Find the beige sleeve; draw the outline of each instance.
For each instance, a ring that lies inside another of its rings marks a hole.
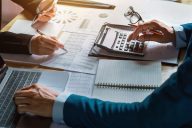
[[[42,0],[12,0],[12,1],[21,6],[25,9],[32,13],[32,14],[36,14],[36,9]]]

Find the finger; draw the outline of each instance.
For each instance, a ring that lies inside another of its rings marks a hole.
[[[55,45],[59,48],[62,48],[63,46],[63,44],[59,43],[60,42],[56,39],[51,38],[46,36],[43,36],[41,40],[41,41],[45,42],[49,44]]]
[[[22,90],[18,91],[15,93],[15,97],[31,97],[35,95],[36,93],[36,91],[34,90],[28,89],[30,90]]]
[[[129,41],[133,40],[133,34],[134,33],[130,34],[127,40],[129,43]]]
[[[147,41],[151,41],[162,42],[160,41],[164,38],[162,37],[164,36],[156,34],[152,34],[148,35],[146,34],[141,36],[137,39],[142,42]]]
[[[41,48],[43,49],[39,50],[37,54],[40,55],[50,55],[54,53],[56,51],[48,48]]]
[[[47,12],[42,12],[41,15],[40,13],[38,17],[40,18],[38,20],[42,22],[46,22],[50,20],[51,20],[51,18],[55,16],[56,12],[56,7],[54,4],[51,10]]]
[[[26,104],[30,104],[31,103],[31,99],[26,97],[15,97],[14,102],[15,100],[16,105]]]
[[[149,30],[157,30],[161,31],[161,29],[164,33],[165,30],[160,26],[156,20],[155,20],[141,24],[138,25],[138,26],[133,33],[132,38],[135,39],[140,35],[138,34],[145,32]]]
[[[131,29],[134,30],[138,27],[138,25],[132,24],[130,24]]]
[[[58,37],[51,36],[51,38],[57,41],[58,41],[58,45],[60,45],[59,48],[64,48],[64,45],[56,38]]]
[[[24,104],[20,105],[18,105],[17,108],[18,113],[21,113],[19,114],[23,113],[30,112],[31,108],[30,110],[30,105]]]
[[[36,83],[32,83],[32,84],[25,87],[20,90],[27,90],[33,88],[37,89],[41,87],[37,84]]]
[[[42,15],[38,16],[37,21],[44,22],[45,22],[49,21],[52,17],[48,15],[44,15],[40,14]]]
[[[27,86],[21,89],[22,90],[28,90],[34,87],[31,86],[33,85],[27,85]]]
[[[39,51],[41,51],[41,49],[48,49],[53,51],[58,50],[58,46],[56,45],[43,42],[42,43],[40,47],[39,46]]]
[[[55,17],[55,11],[53,10],[51,10],[48,12],[43,13],[43,15],[48,16],[52,18],[54,15]]]
[[[132,34],[132,39],[136,39],[139,35],[141,33],[144,31],[145,31],[152,25],[149,23],[144,23],[146,24],[142,24],[138,25],[138,26]]]

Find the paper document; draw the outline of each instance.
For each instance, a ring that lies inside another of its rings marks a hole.
[[[113,10],[102,9],[88,8],[77,7],[64,5],[58,5],[58,12],[57,10],[56,15],[53,19],[52,17],[52,22],[54,22],[58,24],[64,25],[63,30],[64,31],[82,33],[87,33],[91,34],[92,33],[98,32],[101,26],[107,21],[111,14],[112,14]]]
[[[63,32],[59,38],[61,42],[65,42],[64,43],[65,48],[69,51],[67,54],[62,54],[62,52],[61,50],[61,54],[59,54],[53,58],[51,60],[44,63],[42,63],[42,65],[50,67],[61,68],[67,70],[81,72],[93,74],[97,73],[96,72],[97,67],[98,63],[98,59],[93,57],[89,57],[88,54],[93,44],[96,37],[95,35],[88,35],[84,34],[74,33]]]
[[[98,65],[98,59],[93,57],[89,57],[88,54],[93,44],[96,37],[96,35],[93,35],[81,33],[77,33],[60,31],[57,36],[61,42],[66,46],[64,47],[68,50],[68,54],[64,54],[62,50],[60,50],[56,51],[54,55],[47,56],[27,55],[7,54],[0,54],[2,55],[4,59],[17,61],[33,63],[38,64],[45,66],[57,68],[74,71],[87,73],[94,74],[96,73],[97,63]],[[31,23],[31,21],[22,20],[18,20],[13,26],[11,29],[11,31],[16,33],[20,33],[35,34],[35,31],[30,27]],[[22,31],[24,30],[18,28],[17,26],[22,26],[20,25],[25,25],[25,31]]]
[[[122,1],[118,1],[118,3],[115,9],[113,14],[109,19],[108,23],[121,24],[126,25],[130,23],[130,21],[128,17],[127,19],[124,15],[128,10],[129,6],[132,6],[135,12],[136,11],[140,15],[145,22],[147,22],[155,19],[163,22],[171,26],[179,25],[192,22],[192,15],[189,13],[187,12],[192,12],[192,8],[191,5],[184,4],[162,0],[120,0]]]
[[[71,73],[69,77],[68,83],[66,84],[65,91],[67,93],[75,94],[85,96],[91,97],[93,89],[94,81],[95,77],[94,75],[79,73]]]
[[[21,33],[33,35],[37,35],[38,34],[36,30],[37,29],[35,29],[31,27],[32,21],[26,20],[17,20],[9,30],[10,32]],[[37,27],[38,29],[46,35],[57,37],[61,31],[63,27],[63,25],[61,24],[57,24],[53,22],[46,22],[48,23],[43,23]]]

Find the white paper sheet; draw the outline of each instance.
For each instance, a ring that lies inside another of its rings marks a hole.
[[[139,13],[145,22],[156,19],[157,20],[159,20],[167,24],[172,26],[174,25],[178,25],[186,23],[191,23],[192,21],[192,15],[188,12],[192,12],[192,8],[191,5],[182,4],[174,2],[167,1],[161,0],[122,0],[118,2],[117,6],[114,11],[113,15],[110,17],[108,22],[113,23],[121,24],[125,24],[126,25],[130,23],[129,20],[124,17],[124,13],[128,11],[126,10],[131,6],[133,7],[135,11]]]
[[[63,30],[64,31],[82,33],[89,33],[89,34],[93,33],[98,32],[103,24],[107,21],[111,14],[112,14],[113,10],[102,9],[88,8],[75,7],[75,6],[58,5],[58,10],[56,16],[51,20],[54,22],[58,24],[64,25]]]
[[[10,29],[9,31],[11,32],[20,33],[28,34],[32,35],[36,35],[39,34],[35,31],[37,30],[31,27],[32,21],[26,20],[17,20],[14,24]],[[40,26],[35,28],[37,28],[42,32],[47,35],[57,37],[62,29],[63,27],[63,25],[61,24],[57,24],[53,22],[50,22],[46,23],[42,23],[41,25],[37,25]]]
[[[97,73],[96,72],[97,67],[98,63],[98,59],[93,57],[89,57],[88,54],[93,44],[96,37],[95,35],[88,35],[84,34],[74,33],[63,32],[60,37],[60,41],[64,43],[65,48],[69,51],[67,54],[62,55],[62,51],[60,51],[61,53],[61,55],[57,54],[59,55],[55,57],[49,61],[42,63],[42,65],[50,67],[61,68],[67,70],[81,72],[93,74]]]
[[[95,77],[94,75],[79,73],[74,73],[74,72],[70,74],[68,82],[66,85],[65,89],[65,93],[77,94],[79,95],[91,97],[93,89],[94,81]]]

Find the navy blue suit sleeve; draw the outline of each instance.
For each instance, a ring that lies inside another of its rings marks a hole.
[[[192,127],[192,121],[192,61],[192,40],[189,39],[186,57],[183,63],[178,69],[176,73],[172,74],[171,77],[167,80],[157,89],[142,102],[130,103],[119,103],[107,102],[96,99],[87,98],[82,96],[74,95],[69,96],[64,105],[64,110],[63,112],[64,116],[64,120],[66,124],[72,127],[93,128],[125,128],[123,127],[132,128],[169,128]],[[184,26],[186,33],[190,33],[189,25]]]
[[[142,102],[140,103],[119,103],[107,102],[96,99],[92,99],[76,95],[71,95],[67,100],[64,105],[65,106],[64,113],[64,120],[66,124],[72,127],[95,128],[122,128],[126,127],[135,128],[178,128],[188,124],[192,121],[192,89],[185,91],[185,87],[189,85],[188,82],[192,83],[191,77],[186,77],[183,74],[190,72],[188,75],[192,76],[192,59],[187,59],[184,63],[178,70],[178,71],[169,78],[161,87],[157,89]]]
[[[32,35],[21,34],[17,34],[9,32],[0,32],[0,52],[3,53],[10,53],[25,54],[30,54],[29,51],[29,44],[32,37]]]
[[[192,23],[187,23],[189,24],[185,24],[181,25],[184,29],[186,35],[187,41],[188,42],[189,42],[192,35]]]

